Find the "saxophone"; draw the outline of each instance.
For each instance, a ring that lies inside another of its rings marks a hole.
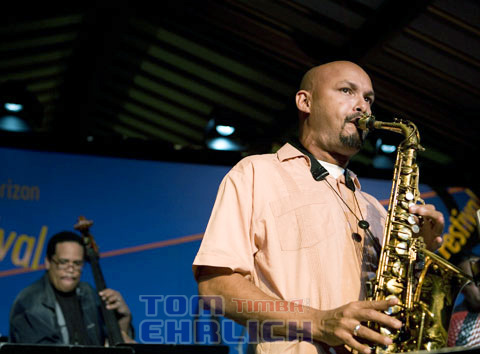
[[[394,174],[383,240],[376,277],[368,285],[368,300],[398,299],[398,304],[390,308],[386,313],[405,323],[401,330],[395,330],[382,327],[375,323],[368,323],[369,327],[391,338],[394,343],[386,347],[375,347],[375,353],[393,353],[424,350],[429,351],[446,347],[448,327],[456,297],[461,288],[473,279],[458,268],[436,254],[426,249],[423,238],[418,235],[420,229],[418,218],[408,212],[410,204],[424,204],[419,191],[419,171],[416,162],[417,151],[422,151],[418,129],[413,123],[395,118],[394,122],[375,121],[373,115],[364,115],[356,122],[357,126],[365,135],[369,130],[382,129],[401,134],[406,138],[399,144],[394,170]]]

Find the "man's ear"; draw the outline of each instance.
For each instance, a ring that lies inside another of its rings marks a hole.
[[[296,98],[296,103],[297,109],[301,112],[308,114],[310,113],[310,94],[308,91],[304,90],[299,90],[301,91],[298,91],[295,98]]]
[[[45,257],[45,266],[46,270],[49,270],[50,268],[51,263],[50,262],[48,258],[49,257]]]

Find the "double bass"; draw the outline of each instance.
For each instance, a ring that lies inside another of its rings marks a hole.
[[[107,288],[106,284],[99,262],[99,251],[94,239],[90,232],[90,228],[93,224],[93,221],[89,220],[82,216],[80,216],[77,223],[73,227],[82,234],[86,253],[86,260],[90,263],[97,291],[97,293]],[[101,300],[101,309],[107,330],[107,334],[109,346],[113,346],[124,343],[122,335],[115,312],[106,308],[105,302]]]

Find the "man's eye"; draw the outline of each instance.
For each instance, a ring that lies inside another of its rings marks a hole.
[[[369,97],[365,97],[365,101],[369,103],[371,105],[373,103],[373,99]]]
[[[350,93],[351,91],[351,89],[349,88],[342,88],[341,91],[345,93]]]
[[[69,261],[67,260],[61,259],[60,261],[59,259],[59,264],[60,264],[64,265],[69,263]]]

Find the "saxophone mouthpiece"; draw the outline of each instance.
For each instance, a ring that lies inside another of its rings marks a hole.
[[[355,121],[356,126],[360,129],[366,131],[375,129],[375,125],[374,127],[375,121],[375,117],[372,115],[367,114],[363,114],[359,119]]]

